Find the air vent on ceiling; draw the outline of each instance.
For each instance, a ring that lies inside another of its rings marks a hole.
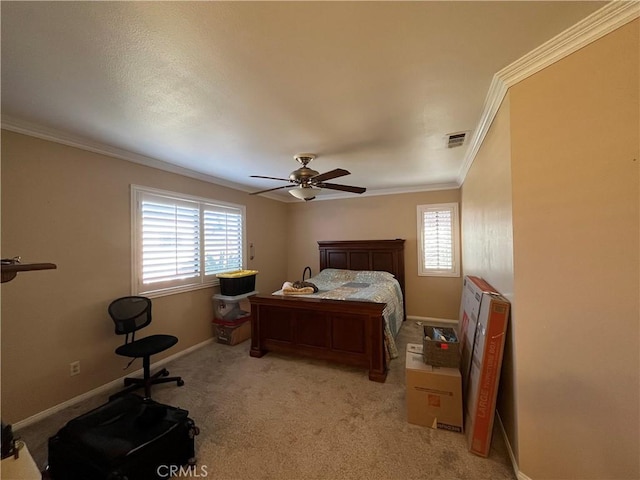
[[[465,143],[466,138],[468,132],[460,132],[456,133],[447,134],[446,139],[447,137],[447,148],[453,148],[461,146]]]

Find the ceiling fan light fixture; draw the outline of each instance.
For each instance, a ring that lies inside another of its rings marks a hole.
[[[310,199],[314,197],[319,193],[321,189],[317,187],[309,186],[304,186],[300,186],[295,188],[290,189],[289,192],[291,195],[301,200],[305,200]]]

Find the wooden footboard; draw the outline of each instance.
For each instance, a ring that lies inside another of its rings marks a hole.
[[[270,351],[301,355],[368,369],[370,380],[384,382],[387,374],[386,356],[384,350],[384,321],[383,316],[384,304],[358,301],[347,301],[281,296],[263,296],[257,295],[249,298],[252,312],[252,334],[250,356],[259,357]]]

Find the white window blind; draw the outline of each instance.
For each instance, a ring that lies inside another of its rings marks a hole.
[[[142,281],[146,284],[197,277],[200,273],[199,242],[199,210],[197,204],[191,206],[181,205],[160,199],[147,199],[142,200]]]
[[[220,208],[216,209],[205,205],[204,216],[204,235],[205,269],[206,274],[211,274],[242,269],[243,259],[243,237],[242,233],[243,229],[242,215],[238,212],[231,209],[225,210]]]
[[[132,274],[133,294],[156,296],[215,285],[218,281],[214,274],[241,269],[244,263],[244,226],[245,206],[232,205],[138,186],[132,186],[133,263]]]
[[[459,276],[459,231],[458,206],[456,202],[446,204],[418,205],[418,233],[419,243],[418,247],[419,275]]]

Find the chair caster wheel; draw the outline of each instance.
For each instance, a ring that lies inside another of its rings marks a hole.
[[[182,386],[184,385],[184,381],[182,380],[178,380],[177,382],[177,386]]]
[[[162,376],[167,376],[169,375],[169,371],[165,369],[165,370],[162,371]]]

